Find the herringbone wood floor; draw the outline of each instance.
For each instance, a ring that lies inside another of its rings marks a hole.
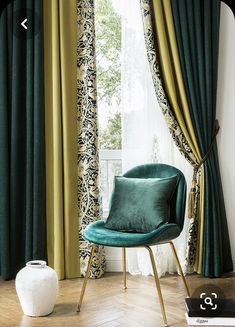
[[[80,314],[76,313],[76,306],[83,279],[65,280],[60,282],[56,305],[53,313],[46,317],[36,318],[32,318],[24,316],[21,310],[20,305],[15,292],[14,281],[10,281],[6,282],[0,281],[0,327],[88,327],[158,327],[162,326],[162,321],[161,314],[153,277],[133,276],[128,275],[127,284],[128,288],[125,292],[122,288],[122,273],[108,273],[99,280],[89,280],[86,291],[82,308]],[[160,279],[168,320],[169,326],[180,327],[187,326],[184,316],[184,305],[185,291],[180,276],[167,276]],[[203,284],[213,283],[221,287],[227,296],[235,298],[235,276],[231,274],[224,278],[218,279],[208,279],[195,275],[188,276],[187,279],[190,291]]]

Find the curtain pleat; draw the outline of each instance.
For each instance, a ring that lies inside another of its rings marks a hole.
[[[44,35],[45,41],[44,45],[45,65],[45,96],[46,130],[46,172],[47,228],[48,232],[47,237],[48,259],[49,265],[55,269],[58,275],[59,279],[79,277],[80,273],[78,228],[77,185],[77,148],[76,139],[77,133],[76,118],[77,114],[76,105],[76,42],[77,38],[76,31],[76,0],[69,1],[59,0],[44,0]]]
[[[95,41],[94,0],[80,0],[77,4],[77,96],[77,125],[78,159],[77,163],[78,175],[78,198],[79,220],[79,239],[81,275],[84,276],[90,254],[90,244],[83,236],[83,231],[88,224],[101,218],[101,204],[99,192],[99,164],[98,141],[97,107],[96,72]],[[104,247],[99,245],[96,249],[90,272],[90,278],[98,278],[105,272],[105,264]]]
[[[45,202],[45,149],[44,126],[44,110],[43,35],[42,28],[36,34],[37,17],[43,22],[42,0],[35,1],[31,0],[25,1],[16,0],[8,5],[1,14],[0,23],[0,40],[1,46],[0,59],[0,188],[0,273],[3,279],[14,278],[18,270],[22,268],[27,261],[34,259],[46,259],[46,225]],[[17,35],[18,13],[23,7],[31,10],[30,19],[32,23],[27,40]]]
[[[169,102],[174,109],[175,115],[190,146],[196,158],[199,160],[200,154],[195,137],[190,115],[189,116],[188,104],[185,92],[181,70],[173,22],[171,8],[171,4],[169,0],[153,2],[153,7],[155,18],[155,23],[158,33],[157,35],[162,73]]]

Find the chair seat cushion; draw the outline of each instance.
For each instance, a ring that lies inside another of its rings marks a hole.
[[[110,212],[104,227],[111,229],[128,232],[139,232],[148,233],[158,228],[162,224],[170,220],[170,204],[172,196],[174,193],[178,180],[178,175],[174,175],[166,178],[130,178],[120,176],[116,176],[114,182],[114,189],[112,194]]]
[[[110,229],[106,229],[104,221],[97,221],[87,226],[84,231],[84,235],[85,239],[93,243],[107,246],[116,247],[132,247],[144,245],[153,245],[161,242],[165,242],[174,239],[179,236],[181,231],[179,227],[175,224],[170,223],[166,224],[163,224],[158,228],[148,233],[139,233],[115,231]]]

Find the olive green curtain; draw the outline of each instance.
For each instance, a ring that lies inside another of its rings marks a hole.
[[[181,152],[194,168],[194,176],[191,194],[194,198],[189,233],[187,256],[186,260],[189,272],[193,267],[198,272],[211,277],[219,276],[223,273],[232,270],[232,263],[223,198],[216,146],[214,142],[211,152],[209,150],[215,136],[215,115],[218,45],[219,13],[219,0],[213,1],[209,0],[201,1],[141,0],[141,4],[147,50],[157,97],[171,133],[176,144]],[[204,164],[201,164],[206,153],[208,157]]]
[[[45,201],[45,161],[44,116],[43,53],[43,31],[39,30],[35,36],[35,14],[42,20],[42,0],[16,0],[8,5],[1,14],[0,23],[0,106],[0,274],[3,279],[14,278],[18,270],[24,266],[27,261],[34,259],[46,259],[46,224]],[[28,33],[30,34],[27,40],[18,37],[13,33],[17,28],[17,10],[27,7],[33,11],[31,28]]]
[[[207,152],[212,141],[216,116],[217,67],[218,63],[219,30],[220,14],[220,0],[199,0],[195,1],[179,0],[171,0],[173,15],[181,66],[185,88],[189,105],[189,109],[200,152],[205,155]],[[202,272],[204,276],[213,277],[218,277],[223,273],[228,272],[233,270],[226,215],[222,188],[216,140],[208,157],[203,164],[205,177],[204,210],[204,224],[201,230],[203,240],[202,257]]]
[[[78,225],[77,186],[77,145],[76,141],[77,133],[76,116],[77,118],[76,101],[77,98],[76,93],[76,43],[77,39],[76,30],[76,0],[65,1],[63,0],[44,0],[44,45],[45,67],[45,105],[46,133],[46,201],[47,223],[47,241],[48,261],[49,265],[55,269],[58,275],[59,279],[77,277],[80,275],[79,252]]]

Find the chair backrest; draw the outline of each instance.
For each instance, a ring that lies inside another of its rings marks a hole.
[[[178,183],[172,198],[170,205],[170,222],[175,223],[182,229],[184,224],[184,220],[186,199],[186,183],[185,178],[182,172],[178,169],[172,166],[164,164],[158,163],[151,163],[137,166],[129,170],[123,174],[124,177],[137,178],[163,178],[173,176],[177,174],[179,178]]]

